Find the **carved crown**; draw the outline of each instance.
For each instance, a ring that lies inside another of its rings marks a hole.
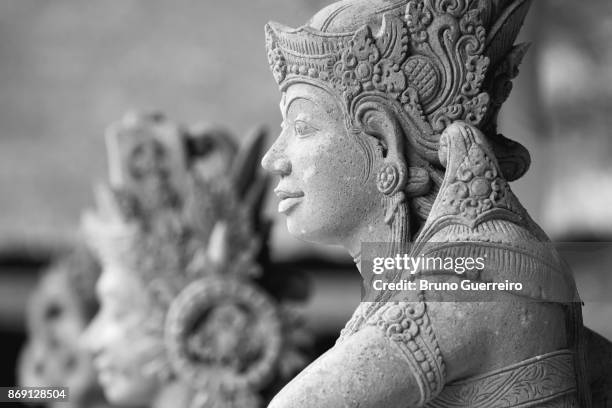
[[[189,282],[214,268],[209,261],[210,240],[216,225],[223,231],[224,250],[232,252],[223,256],[236,257],[237,273],[249,275],[253,268],[240,268],[252,262],[258,246],[256,233],[252,230],[249,207],[240,203],[230,177],[229,165],[232,160],[226,160],[227,167],[216,177],[209,179],[198,173],[197,162],[214,159],[215,149],[210,149],[200,158],[188,153],[190,135],[182,128],[159,115],[141,115],[131,114],[109,127],[106,135],[109,159],[110,185],[100,187],[97,192],[97,209],[85,214],[83,222],[84,231],[91,246],[103,262],[119,262],[141,275],[145,282],[151,282],[166,293],[160,300],[170,301],[177,292]],[[199,138],[214,138],[223,133],[199,134]],[[220,154],[226,154],[227,149],[223,149]]]
[[[424,157],[435,163],[440,135],[447,126],[458,120],[477,126],[484,131],[498,149],[500,163],[507,179],[513,180],[525,173],[529,165],[529,155],[522,146],[497,134],[496,123],[497,113],[508,96],[519,64],[526,50],[526,45],[513,46],[532,0],[346,0],[335,3],[320,11],[304,26],[293,30],[272,21],[265,27],[269,62],[274,76],[282,90],[294,82],[310,82],[324,86],[343,98],[350,113],[362,98],[374,95],[383,97],[417,121],[421,133],[414,142]]]

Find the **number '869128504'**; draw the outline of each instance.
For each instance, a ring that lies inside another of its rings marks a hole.
[[[0,387],[0,402],[12,402],[16,401],[33,402],[63,401],[67,401],[68,397],[68,389],[64,387]]]

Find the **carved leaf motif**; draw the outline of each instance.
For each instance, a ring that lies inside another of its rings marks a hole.
[[[440,1],[432,0],[429,1],[433,1],[435,9],[440,13],[447,13],[455,17],[459,17],[465,13],[466,8],[468,4],[467,0],[438,0]]]
[[[282,82],[285,79],[287,71],[287,65],[284,56],[282,52],[277,46],[271,34],[271,28],[268,26],[266,26],[266,46],[267,52],[268,62],[272,70],[273,75],[275,79],[278,83]]]
[[[467,69],[465,81],[462,87],[462,93],[467,96],[475,96],[480,92],[482,84],[483,83],[488,66],[488,58],[481,55],[477,56],[470,56],[467,61],[466,65]]]
[[[374,71],[373,83],[379,91],[391,94],[396,98],[405,89],[406,83],[406,78],[399,65],[387,60],[383,60],[375,66]]]
[[[456,214],[461,213],[472,219],[497,205],[504,198],[504,189],[505,181],[499,177],[498,172],[492,160],[488,157],[480,146],[472,143],[463,162],[458,168],[455,177],[457,181],[450,185],[444,196],[444,202],[452,208],[454,208]]]
[[[428,34],[426,29],[431,23],[433,19],[432,13],[427,9],[425,7],[423,0],[414,0],[409,2],[407,6],[406,17],[407,25],[412,36],[413,46],[426,42],[428,39]]]

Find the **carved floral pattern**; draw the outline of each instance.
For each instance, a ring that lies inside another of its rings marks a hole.
[[[443,193],[442,202],[451,208],[457,214],[462,214],[468,218],[473,219],[484,212],[498,205],[505,197],[508,190],[507,183],[500,176],[494,164],[479,145],[473,144],[469,149],[468,154],[457,170],[454,181]]]
[[[446,168],[446,175],[430,214],[425,230],[430,230],[437,223],[449,216],[453,216],[455,221],[473,228],[483,221],[493,211],[497,211],[497,217],[505,217],[506,219],[527,218],[524,210],[511,190],[508,183],[504,178],[487,139],[478,129],[465,123],[457,122],[447,129],[441,137],[439,154],[440,160]]]

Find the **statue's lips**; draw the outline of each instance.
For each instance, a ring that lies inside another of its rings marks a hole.
[[[278,207],[278,213],[285,213],[288,211],[300,202],[304,196],[304,192],[300,191],[294,192],[290,192],[276,189],[275,193],[280,200]]]

